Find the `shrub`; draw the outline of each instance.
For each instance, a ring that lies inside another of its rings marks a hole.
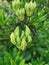
[[[1,5],[0,12],[0,44],[1,42],[0,47],[0,65],[49,65],[49,7],[48,0],[42,0],[44,1],[40,0],[36,0],[32,1],[28,0],[13,0],[15,1],[7,2],[0,2],[0,7]],[[7,5],[8,3],[8,7]]]

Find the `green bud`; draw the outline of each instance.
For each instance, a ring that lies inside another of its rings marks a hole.
[[[10,38],[11,42],[20,50],[26,50],[26,48],[27,48],[32,45],[30,43],[32,42],[32,38],[30,34],[31,32],[28,26],[26,25],[24,26],[27,27],[23,30],[22,31],[21,29],[22,33],[20,33],[20,29],[18,25],[15,30],[13,30],[15,31],[11,33]]]
[[[25,9],[23,7],[22,9],[18,9],[16,12],[16,14],[18,18],[20,21],[24,21]]]
[[[30,2],[25,4],[25,8],[27,16],[32,16],[33,12],[36,7],[36,2],[34,1],[35,2],[30,1]]]
[[[21,44],[21,40],[19,36],[17,36],[16,41],[16,46],[19,48]]]
[[[22,39],[21,45],[21,49],[24,50],[26,49],[27,45],[27,43],[25,37]]]
[[[20,0],[14,0],[13,2],[12,0],[12,5],[14,9],[16,9],[20,8],[20,4],[21,4]]]
[[[24,31],[23,30],[21,34],[21,40],[25,35]]]
[[[35,10],[36,6],[36,2],[34,1],[33,7]]]
[[[10,36],[10,39],[13,44],[16,45],[15,37],[13,31]]]
[[[14,31],[14,33],[15,37],[19,36],[19,28],[18,25]]]
[[[25,34],[27,38],[30,34],[30,30],[28,26],[26,24],[26,27]]]
[[[30,36],[28,36],[28,42],[31,42],[32,41],[32,37]]]

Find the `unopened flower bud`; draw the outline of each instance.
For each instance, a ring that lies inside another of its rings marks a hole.
[[[24,19],[25,11],[23,7],[22,9],[18,9],[16,12],[16,14],[18,18],[20,21],[24,21]]]
[[[12,5],[14,9],[16,9],[20,8],[20,4],[21,4],[20,0],[14,0],[13,2],[12,0]]]
[[[35,2],[30,1],[30,3],[26,3],[25,6],[25,8],[27,16],[32,16],[33,12],[36,7],[36,2],[34,1]]]

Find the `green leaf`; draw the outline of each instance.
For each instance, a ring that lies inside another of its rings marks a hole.
[[[0,65],[3,65],[3,60],[1,56],[0,59]]]
[[[31,54],[28,50],[25,55],[25,60],[28,61],[31,59]]]
[[[25,65],[25,59],[23,59],[20,63],[19,65]]]
[[[11,65],[16,65],[15,61],[12,59],[11,59],[10,63],[11,61]]]

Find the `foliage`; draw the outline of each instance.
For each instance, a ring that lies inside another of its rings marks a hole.
[[[48,2],[49,0],[34,0],[30,2],[30,0],[21,0],[19,1],[20,0],[10,1],[8,2],[6,1],[6,2],[5,1],[0,2],[0,65],[49,65],[49,3]],[[22,40],[23,40],[23,43],[26,38],[29,39],[29,40],[27,40],[25,41],[27,43],[27,48],[26,48],[26,44],[24,43],[22,44],[22,43],[19,42],[21,36],[22,37],[21,42],[22,42]],[[12,38],[12,41],[10,40],[10,36],[12,32],[12,34],[15,34],[15,36],[14,36],[15,38],[13,38],[13,36],[11,37]],[[18,43],[20,43],[20,46],[18,45],[19,47],[22,46],[20,50],[19,49],[17,46]],[[33,40],[28,43],[29,40],[30,40],[30,38],[27,38],[31,36],[32,39]],[[15,46],[15,42],[13,40],[15,40],[16,39],[16,42],[17,42]],[[24,35],[24,37],[26,37],[25,39],[23,39],[23,35]],[[16,39],[17,37],[19,38],[18,41],[17,41],[17,39]],[[16,30],[17,28],[18,27],[20,29]],[[33,10],[34,7],[35,6],[35,9]],[[12,45],[12,41],[14,42]],[[33,4],[35,5],[33,6]],[[30,15],[29,13],[31,13]],[[20,31],[18,32],[18,30]],[[29,29],[29,32],[28,29]],[[31,32],[31,35],[30,35]],[[28,44],[29,44],[29,47]],[[15,7],[17,7],[15,8]],[[22,33],[24,33],[22,34]],[[30,43],[32,43],[30,44]],[[24,47],[22,48],[22,47]],[[17,2],[16,2],[17,1]],[[18,2],[18,3],[17,2]],[[33,7],[32,6],[33,6]],[[23,18],[23,19],[22,19]],[[26,27],[27,27],[27,28]],[[14,31],[15,31],[15,32]],[[17,32],[18,32],[18,33]],[[27,37],[26,36],[27,36]],[[11,41],[11,42],[10,42]],[[23,44],[24,44],[24,45]],[[26,48],[26,49],[25,48]],[[24,50],[25,49],[25,50]]]

